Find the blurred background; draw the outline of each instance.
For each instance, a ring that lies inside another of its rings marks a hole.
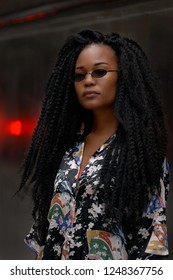
[[[51,0],[47,1],[35,0],[0,0],[0,7],[0,208],[1,229],[0,234],[0,259],[33,259],[34,255],[23,242],[24,238],[32,223],[31,211],[32,204],[28,194],[23,200],[13,196],[18,187],[20,176],[20,167],[30,141],[33,129],[36,123],[45,91],[46,84],[57,55],[59,49],[69,35],[84,28],[90,28],[105,32],[113,31],[136,40],[143,48],[147,54],[154,70],[160,79],[161,96],[165,113],[169,139],[167,155],[172,173],[173,167],[173,81],[172,77],[173,69],[173,0],[155,0],[127,1],[123,0],[105,1],[70,0],[60,1]],[[173,194],[172,185],[168,199],[167,216],[170,253],[169,259],[173,259],[173,217]]]

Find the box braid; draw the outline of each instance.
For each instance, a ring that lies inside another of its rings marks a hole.
[[[31,144],[23,166],[22,178],[19,190],[23,188],[29,180],[33,186],[33,198],[34,204],[33,215],[40,238],[40,242],[43,243],[46,236],[47,228],[47,216],[53,192],[54,179],[58,171],[59,165],[66,150],[74,144],[77,139],[77,135],[84,121],[85,135],[90,131],[92,125],[91,121],[92,117],[90,112],[86,112],[81,106],[78,101],[75,93],[73,77],[74,78],[75,64],[79,54],[88,44],[104,44],[110,46],[115,52],[118,58],[119,66],[117,95],[115,105],[115,110],[120,123],[116,137],[110,145],[101,171],[100,180],[100,184],[104,183],[104,187],[106,211],[106,217],[121,222],[128,221],[133,224],[140,219],[145,206],[149,201],[149,195],[160,191],[160,179],[162,163],[166,153],[166,134],[162,109],[159,101],[157,97],[157,89],[154,76],[153,77],[147,57],[139,45],[131,39],[121,37],[119,34],[113,33],[105,35],[99,32],[90,30],[84,30],[75,35],[71,36],[60,50],[58,58],[48,82],[40,116],[38,123],[33,133]]]

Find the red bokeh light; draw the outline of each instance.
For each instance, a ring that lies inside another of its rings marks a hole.
[[[7,136],[31,137],[35,128],[37,122],[37,118],[33,119],[18,119],[6,120],[4,116],[3,116],[0,111],[0,140],[3,140],[6,136],[9,137]]]
[[[13,135],[18,136],[21,134],[22,130],[22,124],[20,120],[16,120],[12,121],[8,124],[8,128],[7,129],[9,134]]]

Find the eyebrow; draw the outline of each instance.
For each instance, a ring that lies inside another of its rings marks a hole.
[[[97,62],[99,63],[95,63],[94,66],[98,66],[99,65],[104,64],[108,65],[108,63],[104,62]],[[80,67],[76,67],[76,69],[83,69],[85,67],[82,66],[78,66]]]

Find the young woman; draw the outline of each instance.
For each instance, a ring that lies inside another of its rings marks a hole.
[[[165,210],[169,184],[168,164],[165,158],[166,154],[166,135],[162,110],[157,97],[157,87],[147,58],[143,51],[137,43],[114,33],[105,35],[99,32],[88,30],[84,30],[68,39],[60,51],[58,59],[48,83],[47,91],[38,123],[34,132],[31,145],[24,166],[20,189],[30,180],[32,181],[34,206],[33,212],[34,224],[25,241],[36,253],[38,259],[158,259],[168,255],[168,248]]]

